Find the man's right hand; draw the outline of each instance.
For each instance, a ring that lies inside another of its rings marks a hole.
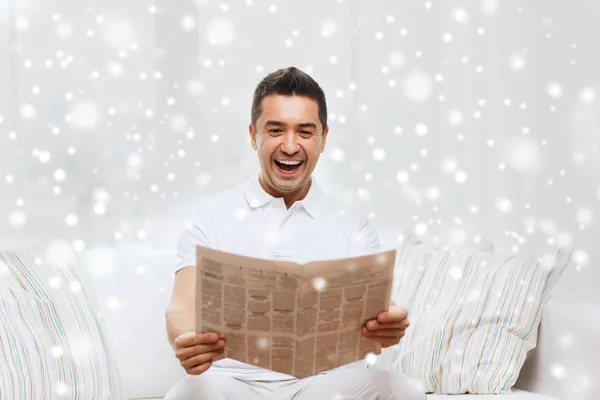
[[[225,339],[220,339],[217,333],[211,332],[204,333],[188,332],[177,337],[174,342],[176,356],[180,361],[180,363],[189,375],[200,375],[208,370],[212,364],[213,359],[222,354],[225,349]]]

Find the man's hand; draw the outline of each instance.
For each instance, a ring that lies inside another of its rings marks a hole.
[[[177,337],[174,342],[176,356],[180,361],[181,365],[189,375],[200,375],[208,370],[212,364],[213,359],[223,353],[225,349],[225,340],[219,337],[217,333],[203,333],[187,332]]]
[[[386,348],[397,344],[404,335],[406,330],[410,324],[408,318],[408,310],[405,308],[397,306],[393,302],[388,311],[379,313],[376,319],[370,319],[362,329],[362,335],[367,338],[375,341],[381,343],[382,347]]]

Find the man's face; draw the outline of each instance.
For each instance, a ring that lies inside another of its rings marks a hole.
[[[251,124],[249,129],[253,149],[258,152],[261,169],[261,177],[272,195],[281,196],[295,192],[299,190],[310,181],[310,177],[318,161],[320,154],[324,151],[328,130],[323,131],[319,118],[318,102],[307,97],[297,96],[269,95],[262,100],[262,113],[256,123],[256,132]]]

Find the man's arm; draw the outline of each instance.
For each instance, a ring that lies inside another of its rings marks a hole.
[[[189,375],[201,375],[211,367],[214,359],[220,356],[224,353],[226,343],[224,339],[220,338],[217,334],[208,332],[204,333],[196,333],[194,323],[195,319],[194,312],[195,266],[184,268],[176,273],[173,295],[166,313],[168,335],[169,341],[181,365]]]
[[[175,339],[184,333],[194,331],[195,329],[195,307],[194,303],[195,289],[195,265],[181,269],[176,273],[172,296],[171,300],[166,311],[166,320],[169,344],[175,349]]]
[[[385,348],[396,345],[405,334],[406,330],[410,324],[408,318],[408,310],[403,307],[398,307],[392,300],[388,311],[384,311],[379,313],[376,319],[369,320],[362,328],[361,332],[363,336],[379,343]],[[380,239],[368,218],[362,218],[359,228],[351,237],[351,256],[357,256],[377,253],[381,251]]]
[[[220,338],[217,334],[208,332],[195,333],[195,293],[196,271],[196,246],[199,244],[207,247],[216,242],[214,225],[212,225],[208,215],[199,208],[196,216],[190,225],[183,233],[178,244],[178,260],[172,297],[169,305],[165,313],[169,343],[175,351],[175,355],[180,361],[181,365],[189,375],[201,375],[211,367],[213,360],[224,353],[226,344],[224,339]]]
[[[200,207],[196,210],[196,214],[188,227],[183,232],[178,242],[177,248],[178,262],[176,269],[175,278],[171,300],[165,313],[169,343],[175,349],[175,339],[183,333],[195,331],[195,319],[196,245],[211,247],[215,241],[213,225],[204,209]]]

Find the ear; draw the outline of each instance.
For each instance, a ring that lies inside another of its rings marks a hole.
[[[329,127],[328,127],[324,130],[320,151],[322,154],[325,148],[326,143],[329,129]]]
[[[253,150],[257,151],[256,140],[256,132],[255,132],[253,127],[252,124],[249,124],[249,133]]]

